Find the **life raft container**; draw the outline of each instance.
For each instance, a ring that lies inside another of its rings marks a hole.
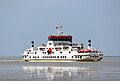
[[[80,50],[80,53],[90,53],[92,51],[88,49],[86,49],[82,50],[84,49]]]

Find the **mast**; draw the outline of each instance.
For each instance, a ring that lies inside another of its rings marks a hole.
[[[57,36],[58,35],[62,35],[63,33],[62,27],[61,20],[59,20],[59,23],[56,27]]]
[[[63,35],[62,25],[60,19],[59,22],[57,26],[56,27],[56,35],[50,35],[48,36],[48,40],[51,41],[62,43],[71,43],[72,41],[72,36],[70,35]]]

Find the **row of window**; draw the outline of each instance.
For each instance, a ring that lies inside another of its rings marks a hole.
[[[41,58],[68,58],[65,56],[44,56]]]
[[[32,56],[34,57],[30,56],[28,57],[31,58],[39,58],[39,56]],[[22,56],[22,58],[27,58],[27,56]]]
[[[68,58],[65,56],[44,56],[42,58]],[[39,56],[32,56],[34,57],[30,56],[28,57],[31,58],[41,58]],[[72,58],[82,58],[82,56],[72,56]],[[28,56],[22,56],[22,58],[26,58]]]
[[[27,52],[27,54],[37,54],[37,52]]]
[[[72,58],[82,58],[82,56],[72,56]]]
[[[46,52],[43,52],[43,54],[46,54]],[[69,55],[71,53],[69,50]],[[60,53],[62,54],[62,50]],[[53,52],[52,52],[53,54],[55,53]]]
[[[37,52],[27,52],[27,54],[37,54]],[[42,52],[44,54],[48,54],[46,52]],[[69,53],[71,53],[70,50]],[[53,54],[55,53],[53,52],[52,52]],[[61,52],[60,52],[61,54],[63,53]]]
[[[22,58],[26,58],[28,56],[22,56]]]
[[[44,56],[42,58],[68,58],[65,56]],[[31,58],[41,58],[39,56],[32,56],[34,57],[30,56],[28,57]],[[27,56],[22,56],[22,58],[27,58]]]
[[[52,48],[53,51],[55,49],[57,51],[61,51],[62,48],[60,47],[55,47],[57,48]],[[65,51],[68,51],[69,49],[69,47],[63,47],[64,52]],[[39,48],[40,51],[45,51],[45,48]],[[47,50],[49,49],[48,47]]]

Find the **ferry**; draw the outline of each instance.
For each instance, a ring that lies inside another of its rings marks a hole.
[[[48,38],[47,44],[42,44],[36,47],[35,48],[34,41],[31,41],[31,47],[23,51],[22,55],[22,59],[27,62],[68,62],[85,61],[99,61],[103,59],[103,53],[99,50],[95,48],[92,47],[92,43],[91,40],[88,40],[88,47],[84,47],[83,43],[79,44],[77,43],[73,43],[73,39],[72,41],[73,36],[69,35],[65,35],[63,34],[61,22],[60,21],[56,28],[57,34],[55,35],[49,35]]]

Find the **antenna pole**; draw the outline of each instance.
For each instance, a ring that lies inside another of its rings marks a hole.
[[[61,20],[59,20],[59,23],[56,28],[57,34],[58,35],[59,35],[63,34],[62,27]]]

